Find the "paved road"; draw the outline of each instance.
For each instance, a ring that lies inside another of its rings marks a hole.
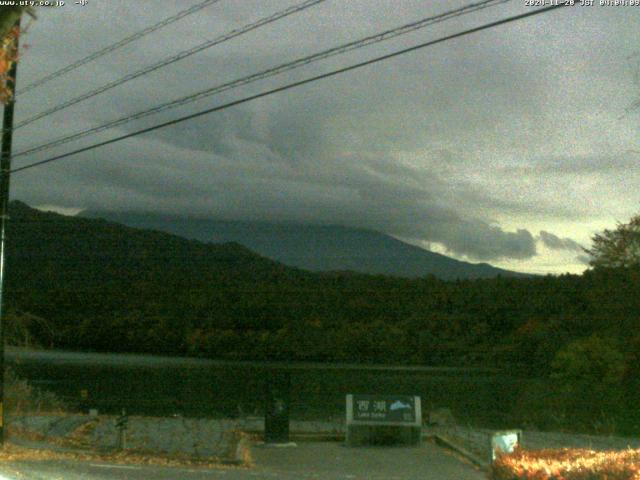
[[[485,480],[486,475],[448,451],[430,443],[426,443],[419,447],[375,447],[347,448],[336,442],[308,442],[289,448],[255,446],[252,450],[256,465],[252,468],[220,468],[212,469],[114,465],[96,462],[40,461],[27,461],[0,464],[0,480],[5,480],[1,475],[11,480],[147,480],[209,480],[213,479],[228,480],[253,480],[257,479],[300,480],[316,479],[327,480]]]
[[[364,480],[443,480],[447,479],[466,480],[487,479],[481,472],[449,451],[428,442],[423,443],[420,447],[367,447],[349,448],[338,442],[314,443],[300,443],[297,448],[255,447],[251,451],[258,467],[270,473],[282,474],[281,478],[291,479]]]

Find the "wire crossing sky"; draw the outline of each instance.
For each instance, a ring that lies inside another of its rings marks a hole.
[[[337,70],[289,84],[219,106],[189,115],[125,135],[113,139],[40,161],[17,168],[12,169],[11,173],[22,171],[47,164],[56,161],[103,146],[117,142],[172,125],[238,105],[243,103],[287,90],[333,76],[386,60],[427,47],[474,33],[551,11],[566,6],[561,4],[540,9],[493,22],[471,29],[460,32],[396,52],[382,56]]]
[[[235,29],[212,40],[200,44],[194,47],[171,56],[140,70],[129,74],[121,78],[93,90],[71,99],[20,122],[14,126],[14,130],[30,124],[38,120],[58,112],[83,101],[87,100],[129,81],[149,74],[163,67],[170,65],[197,53],[230,40],[251,31],[291,15],[302,11],[325,1],[326,0],[307,0],[300,4],[275,13],[238,29]]]
[[[221,0],[205,0],[184,10],[121,40],[89,55],[54,72],[22,88],[18,89],[16,95],[20,95],[41,86],[99,58],[125,46],[147,35],[179,20],[195,13],[211,5],[219,2]]]
[[[392,29],[335,47],[289,62],[284,63],[272,68],[191,94],[107,123],[70,135],[59,138],[42,145],[32,147],[14,154],[13,158],[44,151],[81,138],[123,125],[129,122],[197,101],[236,88],[326,59],[336,55],[342,54],[413,32],[431,25],[511,1],[513,0],[483,0],[440,14],[409,23]],[[20,123],[13,129],[18,128],[61,109],[57,107],[49,113],[45,112]],[[295,7],[297,11],[311,6],[323,0],[312,0]],[[268,19],[281,18],[286,12],[282,12],[268,17]],[[62,108],[78,102],[73,100],[63,104]],[[287,10],[287,15],[293,12],[292,8]],[[245,31],[244,27],[238,31]],[[265,21],[266,19],[251,25]]]

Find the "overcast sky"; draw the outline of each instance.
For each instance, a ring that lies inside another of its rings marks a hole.
[[[640,95],[640,20],[640,7],[591,7],[565,8],[430,47],[329,79],[324,80],[13,175],[11,196],[33,205],[51,205],[66,209],[127,209],[177,213],[226,219],[296,221],[371,228],[457,258],[537,273],[580,272],[586,268],[580,245],[588,246],[592,234],[640,212],[640,114],[624,112]],[[149,108],[162,103],[296,58],[470,3],[461,1],[373,0],[330,0],[198,54],[15,131],[14,152]],[[223,0],[18,98],[16,122],[164,58],[297,3],[290,0]],[[24,85],[198,2],[181,0],[89,0],[85,7],[68,0],[64,7],[41,9],[22,41],[28,44],[19,67],[18,85]],[[15,167],[326,71],[528,10],[524,0],[515,1],[465,16],[110,130],[33,156],[15,158]]]

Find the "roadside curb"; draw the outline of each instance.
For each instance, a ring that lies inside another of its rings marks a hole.
[[[449,438],[440,434],[432,434],[431,436],[435,441],[438,445],[443,446],[452,450],[461,455],[473,463],[477,466],[487,470],[490,466],[489,462],[483,460],[476,455],[472,453]]]
[[[345,441],[345,434],[337,432],[294,432],[289,434],[290,442],[312,442],[335,441]],[[244,430],[243,433],[258,438],[262,438],[265,433],[261,430]]]

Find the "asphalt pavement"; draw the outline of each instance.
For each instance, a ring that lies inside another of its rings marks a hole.
[[[118,465],[100,462],[60,461],[28,461],[6,462],[0,464],[0,480],[174,480],[205,480],[214,479],[237,480],[272,479],[292,480],[296,479],[349,480],[486,480],[485,474],[450,451],[428,442],[416,447],[365,447],[349,448],[338,442],[303,442],[294,447],[270,447],[254,445],[251,452],[256,464],[251,467],[187,468],[141,465]]]

